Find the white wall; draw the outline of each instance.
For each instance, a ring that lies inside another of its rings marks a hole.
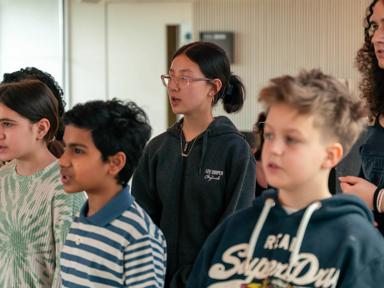
[[[161,84],[160,75],[167,72],[166,53],[166,24],[176,24],[191,23],[192,15],[192,7],[190,3],[148,2],[125,1],[90,3],[73,1],[70,7],[70,64],[71,68],[70,72],[72,104],[92,99],[110,99],[115,97],[132,100],[144,108],[149,116],[154,135],[161,133],[167,128],[167,97],[164,88]]]
[[[230,116],[239,129],[250,130],[256,119],[257,114],[262,108],[256,100],[259,90],[268,83],[269,79],[286,73],[295,75],[301,69],[321,68],[324,72],[332,74],[340,79],[346,79],[356,88],[359,74],[353,65],[355,55],[363,40],[363,18],[365,14],[365,9],[371,1],[367,0],[195,0],[193,10],[193,27],[195,39],[200,31],[231,31],[235,33],[235,62],[232,66],[234,72],[240,75],[247,87],[247,98],[245,106],[240,113]],[[226,113],[221,109],[216,109],[217,114]]]
[[[0,74],[2,79],[3,72],[11,72],[27,66],[34,66],[52,74],[61,85],[63,84],[62,57],[62,35],[61,16],[59,10],[60,0],[0,0]]]
[[[98,99],[105,99],[107,93],[106,72],[106,46],[105,29],[106,25],[105,20],[105,4],[86,3],[76,0],[72,0],[68,2],[67,20],[68,22],[68,40],[67,44],[68,50],[69,86],[68,86],[70,98],[70,107],[77,103]]]
[[[102,99],[115,97],[133,99],[145,108],[154,127],[154,135],[163,132],[166,128],[166,95],[158,76],[166,71],[165,42],[165,24],[191,23],[195,41],[200,31],[231,31],[235,33],[235,62],[231,68],[243,79],[247,89],[247,99],[242,112],[230,116],[240,130],[250,130],[261,108],[256,99],[258,92],[271,78],[285,73],[296,74],[300,68],[321,68],[324,72],[332,74],[341,79],[347,79],[355,87],[359,76],[353,65],[356,52],[362,43],[363,31],[362,26],[365,9],[370,0],[167,0],[72,0],[70,4],[70,73],[72,104],[92,99]],[[217,109],[215,114],[223,114],[222,109]]]

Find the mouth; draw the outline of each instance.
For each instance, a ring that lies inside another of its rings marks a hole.
[[[176,97],[171,96],[170,99],[171,105],[176,105],[180,103],[181,101],[181,99]]]
[[[71,176],[68,175],[68,174],[61,172],[61,181],[63,185],[67,185],[69,184],[71,180]]]
[[[281,169],[281,167],[275,163],[271,162],[270,162],[267,164],[267,168],[272,171],[275,171]]]
[[[375,52],[377,57],[380,58],[384,58],[384,49],[376,49]]]
[[[0,145],[0,153],[5,151],[7,148],[8,147],[4,145]]]

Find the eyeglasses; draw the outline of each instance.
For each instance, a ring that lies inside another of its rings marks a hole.
[[[178,76],[180,77],[172,76],[167,74],[165,75],[161,75],[161,79],[164,86],[168,88],[169,84],[173,82],[176,85],[180,88],[184,88],[189,87],[189,86],[191,82],[200,81],[208,81],[213,84],[213,80],[208,78],[200,78],[184,76]]]

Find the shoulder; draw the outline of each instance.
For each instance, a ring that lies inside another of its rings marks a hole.
[[[151,153],[151,154],[163,149],[168,149],[176,145],[174,144],[179,144],[179,139],[173,130],[171,133],[169,130],[166,131],[158,135],[149,141],[146,147],[145,152],[147,153]]]
[[[160,229],[157,227],[147,213],[141,207],[141,206],[134,201],[131,206],[122,213],[121,217],[119,217],[119,221],[125,225],[127,235],[130,240],[134,242],[143,239],[151,239],[162,242],[166,242],[164,236]]]
[[[15,162],[14,160],[6,163],[2,163],[2,165],[0,167],[0,178],[4,177],[8,175],[11,175],[15,173]]]
[[[36,174],[36,179],[40,179],[44,181],[44,182],[48,181],[59,182],[60,184],[60,168],[58,160],[56,160],[43,169]]]
[[[258,198],[253,201],[252,206],[238,210],[226,218],[219,226],[222,232],[232,234],[234,235],[240,233],[240,234],[246,231],[252,231],[253,228],[259,217],[264,204],[264,199]]]
[[[347,194],[337,194],[332,197],[322,201],[322,207],[319,211],[316,217],[320,222],[323,222],[330,231],[337,229],[338,235],[344,236],[346,242],[350,241],[351,245],[360,245],[365,246],[367,242],[365,241],[379,243],[384,248],[384,239],[373,224],[373,217],[372,213],[361,199],[356,196]]]

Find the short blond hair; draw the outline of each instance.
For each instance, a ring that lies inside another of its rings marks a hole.
[[[288,105],[297,110],[299,114],[314,115],[314,125],[321,130],[325,137],[333,138],[343,146],[344,155],[346,155],[364,128],[366,121],[366,113],[362,101],[350,93],[345,85],[341,83],[335,78],[322,72],[318,69],[314,69],[309,71],[303,70],[295,77],[287,75],[276,78],[270,80],[271,84],[260,91],[259,97],[259,101],[266,105],[267,110],[274,104],[283,103]]]

